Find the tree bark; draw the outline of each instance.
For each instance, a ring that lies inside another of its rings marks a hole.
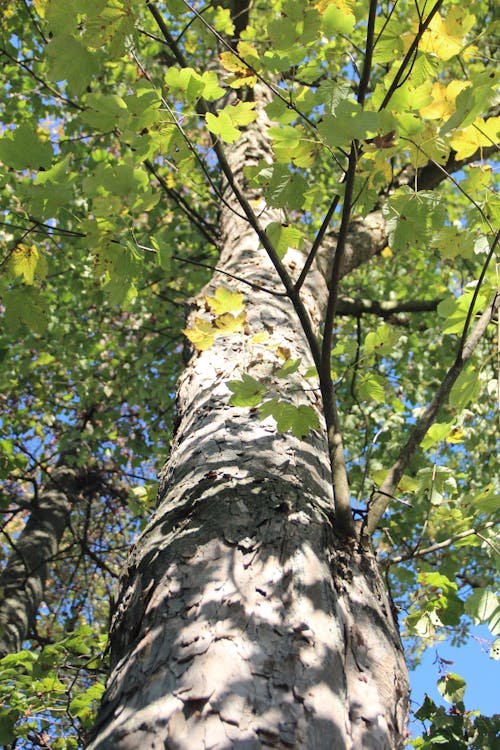
[[[0,577],[0,657],[19,650],[34,625],[39,606],[42,600],[50,563],[57,552],[64,531],[66,527],[76,491],[81,481],[81,470],[65,466],[58,466],[51,474],[50,479],[34,502],[34,506],[27,524],[20,535]]]
[[[408,707],[408,679],[397,625],[372,549],[336,536],[332,508],[331,470],[318,390],[299,373],[312,363],[310,350],[290,301],[216,275],[196,299],[192,317],[206,311],[205,297],[222,285],[245,293],[247,320],[244,334],[216,338],[210,350],[194,353],[178,384],[179,427],[161,478],[158,510],[132,551],[122,579],[111,627],[111,673],[90,746],[92,750],[165,750],[288,748],[308,750],[403,748]],[[261,422],[256,411],[230,406],[227,382],[247,374],[267,382],[273,396],[284,386],[272,375],[281,363],[279,347],[303,362],[280,396],[296,404],[307,403],[318,411],[321,427],[302,439],[278,432],[269,418]],[[219,267],[271,290],[284,290],[251,225],[225,206],[221,212],[222,250]],[[243,167],[268,156],[264,116],[259,104],[259,118],[225,154],[234,177],[252,205],[261,197],[244,186]],[[319,269],[312,270],[300,294],[317,333],[328,293]],[[285,260],[289,272],[297,276],[305,258],[289,250]],[[261,203],[257,212],[262,226],[279,217]],[[263,330],[271,337],[265,346],[253,343],[252,336]],[[355,228],[361,238],[371,232],[370,225]],[[241,215],[227,186],[226,198]],[[381,245],[379,236],[369,247]]]

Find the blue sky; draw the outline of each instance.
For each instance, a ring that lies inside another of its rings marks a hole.
[[[464,700],[465,707],[468,711],[477,709],[489,716],[500,712],[500,661],[492,660],[488,653],[488,646],[494,639],[486,625],[472,628],[472,636],[469,642],[460,647],[453,647],[448,640],[437,644],[425,652],[419,666],[409,674],[412,687],[412,709],[416,710],[422,703],[426,693],[438,704],[447,705],[437,690],[436,683],[440,676],[439,667],[436,658],[437,653],[439,657],[455,662],[446,666],[448,671],[456,673],[466,680],[467,685]],[[421,732],[421,723],[412,723],[411,730],[417,737]]]

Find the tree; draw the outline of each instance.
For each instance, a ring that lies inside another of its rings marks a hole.
[[[7,542],[0,619],[7,708],[2,717],[3,742],[45,742],[54,729],[49,708],[35,727],[27,721],[26,684],[37,677],[41,695],[61,693],[72,721],[90,729],[92,704],[102,693],[91,674],[97,663],[92,637],[102,631],[102,590],[94,571],[113,579],[120,553],[138,529],[137,496],[151,500],[151,487],[136,488],[134,505],[119,482],[158,457],[172,415],[169,396],[183,356],[169,459],[161,473],[157,506],[123,567],[110,622],[110,675],[89,748],[208,747],[403,748],[410,694],[396,610],[404,610],[405,632],[426,642],[453,628],[464,637],[469,622],[488,621],[498,633],[498,604],[494,594],[495,506],[490,463],[494,454],[493,343],[499,300],[492,260],[497,244],[493,169],[500,120],[494,106],[492,9],[485,1],[470,12],[453,3],[394,4],[326,2],[227,3],[199,7],[182,0],[154,2],[41,0],[4,13],[2,51],[10,85],[0,149],[4,219],[5,384],[16,381],[2,417]],[[487,747],[495,725],[465,713],[461,678],[446,672],[440,681],[442,695],[454,705],[451,715],[427,701],[419,716],[436,721],[420,748],[445,740],[453,747]],[[74,549],[79,571],[91,569],[83,599],[62,561]],[[74,731],[64,725],[57,747],[78,747]],[[19,649],[27,637],[46,645],[39,657]],[[57,581],[66,581],[68,611],[57,609]],[[51,539],[50,548],[40,550],[40,533]],[[67,671],[78,670],[69,695]],[[88,657],[74,665],[69,653]]]

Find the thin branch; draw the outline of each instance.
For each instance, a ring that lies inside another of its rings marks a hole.
[[[15,64],[22,68],[35,80],[42,85],[45,89],[49,91],[57,98],[65,102],[70,106],[83,112],[85,108],[70,99],[66,97],[36,74],[25,62],[14,57],[7,52],[4,48],[0,48],[0,56],[3,54]]]
[[[380,489],[376,494],[368,513],[366,528],[369,536],[375,531],[390,501],[389,495],[393,495],[410,461],[449,395],[452,388],[467,362],[471,357],[500,305],[500,294],[496,293],[492,301],[481,315],[464,345],[460,343],[458,352],[455,360],[445,375],[431,402],[423,412],[412,429],[408,441],[402,449],[398,458],[389,471]]]
[[[370,0],[369,14],[368,19],[366,39],[365,52],[362,72],[357,97],[359,104],[363,105],[368,88],[370,78],[374,45],[374,40],[375,24],[377,12],[377,0]]]
[[[456,542],[469,536],[475,535],[480,536],[481,532],[498,525],[500,522],[496,521],[490,521],[476,528],[472,528],[454,535],[442,541],[416,551],[397,556],[386,561],[387,566],[389,566],[424,556],[449,547]]]
[[[423,35],[435,15],[443,3],[443,0],[437,0],[426,19],[419,24],[418,32],[412,42],[388,90],[378,110],[381,111],[385,108],[395,92],[401,84],[401,80],[406,71],[407,66],[411,63],[414,56],[418,50],[418,46]]]
[[[158,181],[165,192],[179,207],[187,217],[190,222],[195,226],[210,244],[218,248],[218,244],[212,233],[212,229],[203,217],[179,194],[168,186],[163,177],[159,174],[150,160],[147,159],[143,162],[146,168]]]
[[[342,434],[331,374],[331,353],[333,341],[333,328],[336,310],[341,266],[345,249],[350,218],[357,160],[356,143],[352,142],[345,182],[344,201],[340,228],[330,280],[328,301],[325,316],[319,375],[328,434],[328,439],[334,486],[336,522],[341,532],[348,536],[353,536],[354,526],[350,500],[349,487],[343,447]]]
[[[392,300],[381,301],[365,299],[359,299],[339,298],[337,305],[337,314],[358,316],[362,314],[372,314],[383,318],[387,318],[400,313],[409,313],[432,312],[436,310],[442,298],[437,298],[430,300],[410,300],[406,301]]]
[[[173,254],[172,259],[182,263],[185,263],[217,272],[222,274],[239,282],[247,285],[254,289],[276,297],[288,297],[287,292],[278,292],[243,278],[224,270],[219,267],[190,259],[181,257]]]
[[[295,284],[295,291],[298,292],[302,286],[306,278],[317,252],[320,247],[331,220],[339,202],[340,196],[337,194],[332,201],[314,240],[298,279]]]

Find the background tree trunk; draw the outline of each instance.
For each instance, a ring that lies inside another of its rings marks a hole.
[[[409,685],[397,627],[373,552],[352,539],[349,543],[336,535],[332,515],[331,475],[321,405],[315,383],[295,372],[284,395],[298,404],[306,402],[317,410],[322,425],[305,439],[278,433],[269,419],[261,421],[256,413],[230,405],[227,382],[246,373],[280,387],[272,374],[281,363],[279,346],[306,367],[312,363],[308,345],[289,299],[271,294],[283,288],[251,225],[233,212],[242,212],[227,187],[226,197],[232,206],[221,211],[222,249],[219,267],[271,290],[256,290],[217,274],[198,297],[192,317],[203,312],[206,296],[222,285],[246,293],[247,328],[240,336],[218,337],[209,351],[195,352],[178,385],[178,409],[181,420],[162,478],[157,512],[134,548],[122,580],[111,629],[111,674],[90,747],[94,750],[150,748],[299,748],[303,750],[404,747]],[[264,112],[226,154],[231,171],[243,189],[242,167],[266,157],[268,146],[262,135]],[[314,327],[318,328],[327,294],[324,277],[316,270],[311,273],[301,295]],[[261,330],[269,333],[272,345],[255,345],[251,338]],[[289,272],[303,264],[290,250],[285,259]],[[259,216],[263,226],[278,217],[260,205]],[[246,191],[247,200],[256,201],[260,195]]]
[[[49,481],[33,502],[34,506],[27,524],[20,535],[0,577],[0,657],[19,650],[34,624],[42,598],[50,564],[57,551],[66,526],[78,487],[82,485],[82,471],[76,468],[59,466],[52,471]]]

